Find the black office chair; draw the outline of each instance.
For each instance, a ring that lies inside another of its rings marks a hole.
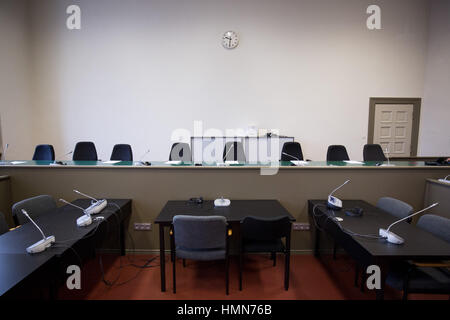
[[[78,142],[75,147],[73,155],[73,161],[98,161],[98,158],[96,148],[94,143],[92,142]]]
[[[289,287],[290,250],[291,230],[291,220],[287,217],[279,217],[267,219],[248,216],[241,223],[241,246],[239,266],[239,289],[242,290],[242,280],[243,258],[243,253],[271,253],[274,267],[276,264],[276,253],[280,252],[285,254],[285,269],[284,286],[287,291]],[[285,243],[284,245],[281,238],[285,238]]]
[[[407,300],[409,293],[423,293],[446,294],[450,294],[450,264],[444,261],[440,262],[433,261],[429,262],[425,261],[408,261],[391,267],[386,280],[386,283],[393,288],[403,292],[403,300]],[[425,214],[419,220],[416,226],[422,229],[445,241],[450,243],[450,219],[432,214]]]
[[[24,208],[30,216],[30,217],[34,218],[47,213],[57,208],[56,204],[54,200],[51,196],[47,195],[38,196],[23,200],[14,204],[12,207],[12,212],[14,221],[17,225],[21,225],[30,221],[25,217],[21,211]]]
[[[350,160],[346,149],[345,146],[341,145],[331,145],[328,147],[327,156],[327,161],[343,161]]]
[[[116,144],[113,148],[113,150],[110,159],[112,161],[133,161],[133,155],[131,146],[128,144]]]
[[[3,213],[1,211],[0,214],[0,235],[1,235],[9,231],[9,227],[6,221],[6,219]]]
[[[171,148],[171,151],[169,155],[169,161],[178,161],[189,162],[192,160],[191,155],[191,150],[189,144],[185,143],[174,143]]]
[[[229,239],[231,235],[231,229],[228,229],[226,218],[222,216],[200,216],[178,215],[173,218],[173,226],[170,233],[171,237],[170,245],[171,247],[171,255],[173,267],[173,293],[176,293],[176,258],[182,258],[184,263],[185,259],[206,261],[225,260],[226,276],[226,293],[228,296],[229,290],[229,254],[228,250],[229,244]]]
[[[295,161],[299,160],[302,161],[304,160],[302,150],[300,143],[296,142],[287,142],[283,145],[281,157],[281,161],[290,161],[294,160]]]
[[[364,161],[387,161],[387,160],[381,147],[379,144],[366,144],[363,149],[363,157]]]
[[[243,146],[241,142],[234,141],[236,142],[227,142],[224,149],[223,156],[223,161],[233,161],[246,162],[246,158]]]
[[[54,161],[55,159],[55,154],[53,146],[48,144],[41,144],[43,145],[38,145],[36,146],[32,160],[37,161]]]

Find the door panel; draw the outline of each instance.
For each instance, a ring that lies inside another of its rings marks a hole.
[[[413,104],[375,104],[375,111],[374,134],[374,143],[382,146],[383,150],[388,150],[389,157],[395,156],[400,157],[407,157],[411,156],[411,140],[413,117]]]

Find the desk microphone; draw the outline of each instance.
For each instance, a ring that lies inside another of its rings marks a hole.
[[[93,200],[90,206],[86,209],[83,209],[89,214],[90,214],[94,215],[100,213],[107,205],[107,200],[103,199],[101,200],[97,200],[97,199],[93,197],[83,193],[77,190],[72,190],[76,193],[83,196]]]
[[[26,248],[26,251],[31,254],[36,253],[37,253],[47,250],[45,249],[49,247],[55,242],[55,238],[53,235],[48,237],[46,237],[42,230],[28,214],[25,209],[21,209],[22,214],[24,214],[34,225],[39,231],[42,235],[43,239]]]
[[[396,234],[390,231],[391,227],[400,222],[408,219],[411,217],[430,209],[438,205],[440,203],[435,203],[417,212],[407,216],[391,224],[387,229],[388,230],[381,228],[379,230],[379,235],[384,238],[390,243],[396,244],[400,244],[404,243],[404,239],[399,236]]]
[[[448,175],[443,179],[439,179],[440,183],[441,182],[449,183],[450,185],[450,180],[446,179],[449,177],[450,177],[450,175]]]
[[[351,181],[349,180],[348,180],[343,183],[343,184],[336,188],[329,194],[327,204],[328,208],[332,209],[333,210],[338,210],[342,209],[342,201],[339,199],[331,195],[349,182]]]
[[[151,165],[151,162],[141,160],[146,156],[146,155],[150,153],[150,149],[149,149],[139,158],[141,159],[137,162],[142,165],[149,166]]]
[[[58,161],[55,159],[51,165],[66,165],[68,164],[62,161]],[[69,155],[73,153],[73,149],[72,151],[70,151],[62,156],[64,157],[62,158],[66,158]]]
[[[92,223],[92,219],[89,213],[84,209],[83,208],[73,204],[63,199],[60,199],[58,200],[66,204],[81,210],[83,211],[84,215],[78,218],[77,221],[77,226],[81,227],[90,225]]]

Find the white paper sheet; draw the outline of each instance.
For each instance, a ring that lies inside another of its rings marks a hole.
[[[290,162],[297,166],[304,166],[308,164],[308,162],[306,161],[301,161],[291,160]]]

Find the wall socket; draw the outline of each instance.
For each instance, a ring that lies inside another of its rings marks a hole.
[[[152,227],[152,224],[150,223],[134,223],[134,230],[141,231],[151,231]]]
[[[308,223],[302,223],[294,222],[293,225],[293,230],[298,231],[306,231],[310,230],[310,224]]]

